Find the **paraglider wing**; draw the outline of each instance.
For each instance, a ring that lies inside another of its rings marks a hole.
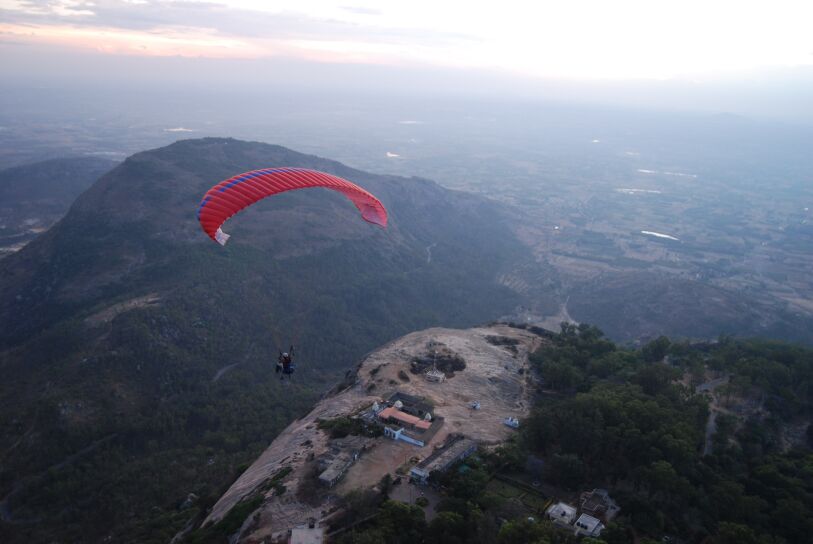
[[[222,181],[210,189],[204,196],[198,209],[197,215],[202,228],[210,238],[224,246],[230,236],[222,231],[221,227],[225,221],[243,209],[266,197],[291,190],[318,187],[326,188],[340,192],[353,202],[364,220],[384,228],[387,224],[387,211],[378,199],[362,188],[342,178],[313,170],[297,168],[272,168],[247,172]]]

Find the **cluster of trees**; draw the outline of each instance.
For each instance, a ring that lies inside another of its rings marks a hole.
[[[668,536],[673,541],[724,544],[787,544],[812,541],[813,529],[813,454],[804,436],[789,444],[785,431],[809,424],[813,410],[813,350],[781,343],[723,338],[712,344],[674,343],[662,336],[639,349],[619,347],[593,326],[564,324],[531,358],[541,380],[541,392],[518,437],[493,453],[466,460],[464,469],[435,476],[445,495],[432,522],[426,523],[418,507],[384,502],[376,517],[341,537],[343,543],[403,542],[393,511],[408,517],[415,532],[408,542],[554,544],[576,542],[571,534],[558,530],[517,502],[489,492],[487,484],[497,471],[525,471],[528,454],[544,459],[543,480],[565,495],[596,487],[608,487],[623,511],[596,539],[581,539],[592,544],[655,543]],[[721,396],[755,407],[738,415],[718,415],[711,454],[704,448],[710,412],[709,397],[695,388],[712,376],[721,376]]]
[[[341,416],[331,419],[319,419],[317,423],[319,428],[327,433],[330,438],[335,439],[343,438],[349,435],[354,435],[379,436],[384,433],[379,426],[374,426],[368,427],[359,419],[346,416]]]
[[[380,494],[368,491],[351,493],[346,499],[347,514],[341,524],[353,526],[337,539],[338,544],[380,544],[399,543],[408,544],[420,542],[431,544],[462,544],[468,542],[496,542],[498,531],[493,514],[486,511],[499,511],[499,499],[486,491],[486,486],[499,460],[495,457],[471,458],[466,460],[465,470],[451,470],[444,474],[433,475],[445,489],[445,498],[436,507],[437,515],[427,523],[424,509],[426,502],[421,503],[420,496],[413,505],[387,499],[392,484],[386,476],[379,486]]]

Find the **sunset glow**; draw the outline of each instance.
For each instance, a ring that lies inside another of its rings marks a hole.
[[[334,62],[494,69],[534,77],[627,79],[642,78],[658,79],[813,64],[813,35],[808,28],[813,16],[813,3],[800,1],[754,2],[647,1],[631,0],[616,2],[585,0],[556,4],[549,3],[437,2],[418,0],[407,3],[357,2],[350,6],[322,0],[304,3],[285,0],[272,3],[244,0],[215,3],[150,0],[46,1],[0,0],[0,44],[48,45],[124,55],[247,58],[280,57]]]

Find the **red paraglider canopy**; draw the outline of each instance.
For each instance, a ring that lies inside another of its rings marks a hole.
[[[209,237],[224,246],[230,236],[221,230],[222,224],[229,218],[248,206],[262,199],[285,191],[316,187],[322,187],[340,192],[350,199],[361,213],[363,219],[386,229],[388,217],[387,211],[378,199],[362,188],[342,178],[321,172],[299,168],[273,168],[247,172],[222,181],[207,191],[202,200],[197,213],[200,224]]]

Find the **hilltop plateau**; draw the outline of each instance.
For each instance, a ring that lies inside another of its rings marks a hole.
[[[538,348],[542,340],[531,332],[502,325],[462,330],[430,329],[410,334],[389,343],[365,357],[355,372],[349,372],[343,388],[320,401],[310,413],[290,424],[216,503],[204,523],[219,523],[238,502],[262,495],[262,503],[248,515],[237,541],[258,542],[264,538],[283,539],[290,529],[313,518],[319,520],[334,513],[337,497],[355,490],[374,487],[387,473],[394,479],[399,469],[413,466],[449,441],[454,434],[462,434],[484,446],[499,444],[514,432],[504,422],[505,418],[521,418],[528,415],[534,387],[528,365],[528,354]],[[417,399],[431,409],[431,417],[440,424],[439,429],[413,433],[416,438],[427,441],[422,447],[383,436],[368,439],[364,451],[335,488],[324,486],[309,500],[302,500],[303,489],[314,484],[311,469],[337,442],[319,422],[348,418],[362,418],[376,402],[383,408],[393,396]],[[439,353],[452,355],[462,369],[448,372],[443,382],[428,381],[424,372],[413,372],[415,362],[424,359],[437,359]],[[277,485],[283,485],[289,491],[278,496]]]

